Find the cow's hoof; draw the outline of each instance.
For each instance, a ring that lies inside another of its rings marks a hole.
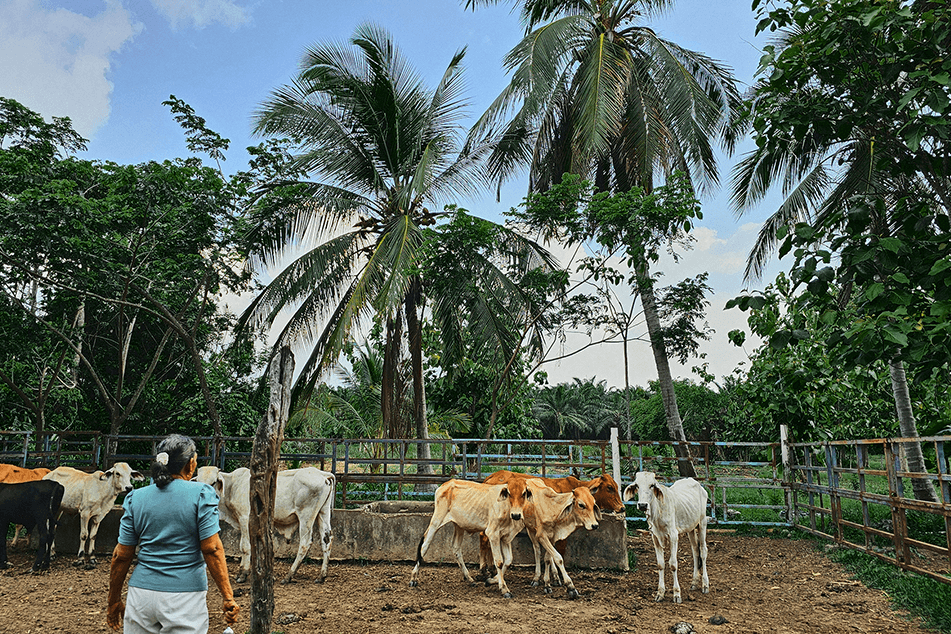
[[[91,562],[87,563],[82,567],[86,570],[95,570],[97,567],[95,563]]]
[[[325,577],[319,577],[315,579],[315,583],[319,584],[323,584],[325,581]]]
[[[239,574],[236,578],[236,583],[244,583],[248,580],[248,575],[243,573]]]
[[[531,587],[537,587],[541,586],[541,583],[538,581],[532,581],[531,583]]]
[[[412,587],[418,587],[418,581],[412,580],[414,581],[410,581],[409,586]]]
[[[709,587],[703,587],[702,589],[702,593],[705,594],[709,594]]]
[[[546,586],[543,590],[543,593],[546,594],[552,594],[553,591],[551,587],[550,586]]]
[[[580,597],[580,594],[576,589],[572,588],[567,591],[567,598],[570,599],[576,599]]]
[[[513,594],[510,592],[506,592],[502,595],[504,599],[509,599],[513,598]]]
[[[285,577],[280,583],[282,584],[280,585],[287,585],[295,582],[294,581],[293,579],[289,577]]]
[[[672,603],[681,604],[682,602],[682,597],[678,595],[675,595],[672,600],[674,602]]]
[[[78,559],[74,561],[72,565],[76,567],[84,566],[86,562],[82,559]]]
[[[94,566],[98,564],[98,561],[96,557],[95,556],[91,556],[89,559],[89,563],[93,565]]]
[[[654,602],[659,602],[663,601],[664,597],[664,593],[657,593],[654,598]]]

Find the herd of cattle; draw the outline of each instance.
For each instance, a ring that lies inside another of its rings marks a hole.
[[[454,524],[453,551],[466,581],[474,581],[463,559],[462,542],[467,533],[480,533],[480,576],[489,585],[497,585],[504,598],[512,597],[503,577],[512,560],[512,541],[523,528],[531,541],[536,561],[532,586],[544,585],[544,592],[551,593],[553,584],[564,584],[569,598],[580,596],[564,566],[565,541],[576,529],[597,530],[602,512],[626,513],[621,491],[613,478],[606,474],[584,482],[572,476],[554,479],[500,470],[481,482],[449,479],[435,491],[435,510],[418,546],[409,586],[419,586],[421,565],[438,529],[448,523]],[[33,572],[49,568],[57,520],[63,511],[80,515],[80,546],[76,564],[95,567],[95,541],[100,523],[113,507],[118,496],[132,490],[134,481],[146,478],[122,461],[106,471],[87,473],[68,467],[35,470],[0,464],[0,529],[5,538],[10,523],[37,530],[38,545]],[[666,595],[665,568],[671,568],[673,602],[683,601],[677,573],[678,536],[687,534],[693,555],[692,589],[708,593],[706,529],[707,490],[690,477],[668,486],[660,485],[652,472],[639,472],[623,492],[623,499],[633,501],[646,518],[655,550],[659,576],[655,601],[662,601]],[[315,527],[322,551],[322,565],[317,581],[326,579],[332,539],[331,518],[335,487],[335,475],[310,467],[281,471],[278,475],[273,517],[276,529],[289,539],[296,529],[299,536],[297,556],[283,582],[289,582],[312,546]],[[194,479],[213,486],[219,497],[220,518],[240,532],[240,569],[237,582],[245,582],[250,572],[250,470],[244,467],[227,474],[214,467],[200,467]],[[7,568],[6,541],[0,541],[0,568]],[[665,561],[665,544],[670,548],[669,559]]]

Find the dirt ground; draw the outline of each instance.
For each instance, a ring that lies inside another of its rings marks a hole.
[[[726,531],[711,531],[708,537],[710,594],[689,591],[692,566],[689,547],[681,548],[680,569],[685,603],[671,604],[669,579],[667,600],[657,604],[653,600],[657,577],[649,535],[642,533],[629,540],[639,565],[629,573],[569,570],[582,598],[568,601],[562,587],[549,596],[530,586],[531,570],[515,567],[506,577],[515,598],[503,600],[496,589],[463,582],[456,565],[427,565],[422,572],[420,588],[409,588],[410,563],[332,563],[326,584],[313,584],[318,567],[306,561],[293,584],[275,586],[274,631],[286,634],[371,632],[408,634],[412,632],[464,634],[530,632],[534,634],[574,632],[616,634],[626,632],[666,634],[679,621],[689,622],[699,634],[767,633],[796,634],[848,633],[907,634],[928,632],[918,622],[891,610],[886,595],[851,580],[808,541],[749,537]],[[0,632],[13,634],[106,632],[105,605],[108,583],[108,561],[90,572],[72,567],[70,557],[56,557],[50,573],[36,576],[25,573],[33,561],[30,552],[10,551],[11,568],[0,575]],[[250,607],[249,584],[235,585],[242,614],[236,633],[247,630]],[[220,597],[210,583],[211,634],[217,634],[225,628],[220,616]],[[279,577],[285,573],[289,562],[281,561],[275,566]],[[724,624],[710,624],[711,617],[724,617]],[[228,561],[233,575],[237,572],[237,561]]]

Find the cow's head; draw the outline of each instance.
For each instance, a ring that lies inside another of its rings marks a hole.
[[[100,474],[99,479],[102,481],[112,479],[113,485],[117,494],[130,492],[133,488],[132,484],[132,480],[141,481],[146,478],[140,472],[133,470],[126,462],[119,462],[114,464],[112,468]]]
[[[204,466],[198,468],[192,479],[212,486],[220,497],[222,496],[224,487],[224,478],[218,467],[212,466]]]
[[[531,502],[533,494],[532,489],[528,486],[526,478],[513,478],[507,482],[500,492],[500,500],[507,500],[510,505],[510,516],[513,521],[518,521],[522,519],[524,506]]]
[[[578,525],[582,526],[587,530],[594,530],[598,528],[601,515],[590,489],[584,486],[573,489],[571,493],[572,497],[569,505],[562,510],[561,517],[563,519],[573,514]]]
[[[663,502],[664,494],[663,487],[659,485],[653,472],[637,472],[633,483],[626,488],[624,492],[624,499],[630,501],[637,499],[637,508],[649,518],[650,516],[651,500],[656,499]]]
[[[609,474],[604,474],[586,483],[593,496],[596,504],[601,509],[609,509],[620,514],[625,511],[624,503],[621,498],[621,493],[615,480]]]

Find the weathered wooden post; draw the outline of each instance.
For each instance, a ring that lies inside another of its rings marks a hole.
[[[268,409],[257,430],[253,445],[250,463],[250,500],[251,512],[249,520],[251,567],[251,589],[250,634],[270,634],[274,608],[274,577],[273,514],[277,477],[277,464],[291,402],[291,385],[295,364],[293,353],[286,345],[276,355],[269,366],[268,375],[271,389]]]
[[[791,525],[798,525],[798,509],[793,507],[795,507],[794,500],[793,489],[795,479],[793,471],[793,452],[791,451],[787,425],[781,423],[780,430],[781,456],[783,473],[782,480],[787,523]]]
[[[612,451],[612,455],[613,477],[620,487],[621,485],[621,461],[619,443],[619,433],[617,427],[612,427],[610,433],[610,440]]]

